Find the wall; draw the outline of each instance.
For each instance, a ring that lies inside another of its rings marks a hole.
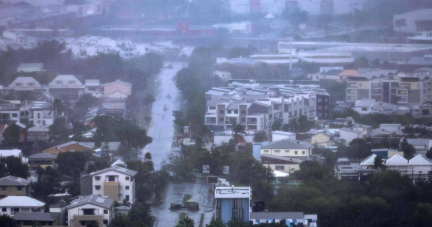
[[[113,211],[108,209],[108,214],[104,214],[104,208],[90,204],[86,204],[81,206],[73,208],[68,210],[68,225],[70,226],[81,227],[79,220],[96,220],[100,221],[99,224],[100,227],[103,227],[103,220],[106,220],[111,221],[112,212]],[[83,215],[83,213],[82,209],[95,209],[95,214],[97,215]]]
[[[359,138],[360,138],[357,133],[349,132],[341,130],[340,133],[340,138],[345,140],[347,145],[348,144],[354,139]]]
[[[0,188],[0,197],[13,196],[26,196],[28,191],[28,187],[22,186],[22,190],[23,191],[19,192],[17,186],[7,186],[6,189],[6,191],[2,191]]]
[[[116,201],[117,197],[113,194],[114,192],[111,183],[115,183],[113,182],[104,181],[108,179],[107,176],[116,176],[116,182],[118,182],[119,188],[117,192],[121,195],[119,196],[118,197],[118,201],[123,201],[126,197],[126,195],[129,195],[129,200],[132,204],[133,203],[135,199],[133,191],[134,189],[134,182],[133,177],[126,175],[113,171],[110,171],[103,173],[92,177],[92,186],[93,194],[99,194],[107,196],[111,196],[110,198]],[[95,185],[101,186],[99,191],[95,189]],[[99,176],[101,177],[99,181],[96,181],[94,177]],[[111,188],[107,191],[105,190],[106,186],[107,187]],[[126,186],[130,186],[128,190],[127,191]],[[126,177],[129,177],[129,180],[126,180]],[[105,193],[112,193],[107,195]]]
[[[307,157],[310,155],[308,149],[267,149],[261,148],[261,154],[268,154],[278,156],[282,156],[299,157]],[[296,153],[297,151],[297,155]],[[280,152],[277,152],[278,151]]]
[[[131,94],[131,86],[124,85],[120,83],[113,83],[115,84],[105,85],[104,88],[104,95],[107,96],[111,94],[116,92],[117,91],[124,94],[129,95]]]
[[[220,146],[224,143],[228,143],[230,139],[233,139],[233,136],[231,135],[214,135],[214,143],[216,146]],[[253,141],[253,135],[244,135],[243,137],[247,143],[252,143]]]
[[[311,137],[311,144],[316,144],[320,146],[330,146],[331,144],[330,137],[321,133],[319,133]]]

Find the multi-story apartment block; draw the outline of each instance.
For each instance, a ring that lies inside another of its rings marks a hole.
[[[132,203],[135,201],[135,180],[134,176],[138,173],[135,171],[115,166],[94,172],[81,178],[81,195],[84,196],[94,194],[102,196],[106,196],[111,199],[115,201],[122,201],[125,199]]]
[[[362,99],[373,99],[376,101],[400,105],[410,106],[413,105],[420,105],[427,101],[432,101],[432,81],[430,75],[426,73],[404,74],[400,73],[396,75],[390,74],[388,76],[380,75],[380,76],[364,74],[348,78],[346,94],[346,101],[352,103]]]
[[[258,131],[269,128],[275,120],[280,119],[286,124],[304,114],[309,119],[326,119],[329,115],[329,94],[324,90],[314,85],[303,86],[299,85],[270,85],[262,86],[258,84],[244,84],[235,82],[226,87],[214,88],[206,93],[206,97],[207,101],[206,106],[205,125],[215,128],[223,128],[223,130],[230,130],[234,122],[243,125],[247,131]]]
[[[81,196],[71,202],[71,203],[67,208],[67,226],[79,227],[84,226],[91,223],[98,223],[98,226],[103,227],[108,226],[110,222],[114,217],[114,201],[108,198],[96,195],[90,195],[86,196]]]

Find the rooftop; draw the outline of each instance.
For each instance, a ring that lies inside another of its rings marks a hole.
[[[303,143],[299,141],[288,139],[282,139],[284,140],[279,140],[268,144],[268,145],[261,147],[261,149],[306,149],[311,148],[311,145],[309,144]]]
[[[17,221],[55,221],[60,215],[60,213],[52,213],[26,212],[19,212],[15,214],[13,218]]]
[[[112,171],[127,175],[132,176],[134,176],[138,173],[135,171],[131,170],[117,166],[112,166],[110,167],[105,169],[90,173],[90,175],[95,176],[93,175],[97,175],[110,171]]]
[[[215,198],[245,198],[249,199],[251,196],[251,188],[249,187],[216,187],[215,192]]]
[[[42,207],[46,204],[42,202],[35,199],[31,198],[27,196],[8,196],[0,200],[0,207],[24,207],[37,208]]]
[[[0,186],[28,186],[30,184],[30,180],[25,179],[17,177],[11,176],[5,176],[7,177],[0,178]]]
[[[268,220],[273,219],[304,219],[304,213],[302,212],[251,212],[250,215],[250,219],[264,219]]]
[[[37,154],[36,154],[29,156],[29,159],[54,159],[57,157],[54,155],[43,153],[39,153]]]
[[[90,204],[104,208],[106,208],[108,209],[112,207],[114,202],[113,200],[106,197],[99,196],[97,195],[94,194],[86,196],[81,196],[71,202],[72,203],[68,206],[68,210],[69,209],[81,206],[86,204]]]

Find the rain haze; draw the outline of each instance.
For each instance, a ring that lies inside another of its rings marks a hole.
[[[368,227],[432,227],[432,0],[0,0],[0,227],[52,226],[79,227]]]

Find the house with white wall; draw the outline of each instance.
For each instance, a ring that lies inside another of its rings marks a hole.
[[[363,135],[362,131],[358,131],[351,128],[341,128],[340,131],[340,138],[344,140],[345,140],[346,144],[348,144],[353,140],[357,138],[362,138],[363,136]]]
[[[91,173],[81,178],[81,195],[86,196],[92,194],[94,194],[102,196],[106,196],[111,199],[115,201],[121,202],[126,199],[126,200],[134,204],[136,198],[135,193],[135,176],[138,172],[117,166],[113,166],[102,170]]]
[[[43,213],[44,211],[44,207],[45,203],[29,197],[27,196],[8,196],[0,200],[0,215],[4,215],[5,214],[10,216],[13,217],[16,213],[21,212]]]
[[[102,85],[103,89],[103,93],[105,97],[112,98],[121,98],[126,99],[132,92],[132,84],[127,82],[122,81],[117,79],[115,81],[108,83]]]
[[[81,196],[71,202],[71,203],[67,208],[67,226],[77,227],[86,226],[88,223],[97,222],[99,227],[107,227],[112,219],[114,218],[114,201],[106,197],[95,195],[90,195],[86,196]]]
[[[374,111],[373,108],[375,101],[374,99],[360,99],[362,100],[358,100],[355,102],[355,106],[353,109],[360,114],[369,114],[373,112]]]

